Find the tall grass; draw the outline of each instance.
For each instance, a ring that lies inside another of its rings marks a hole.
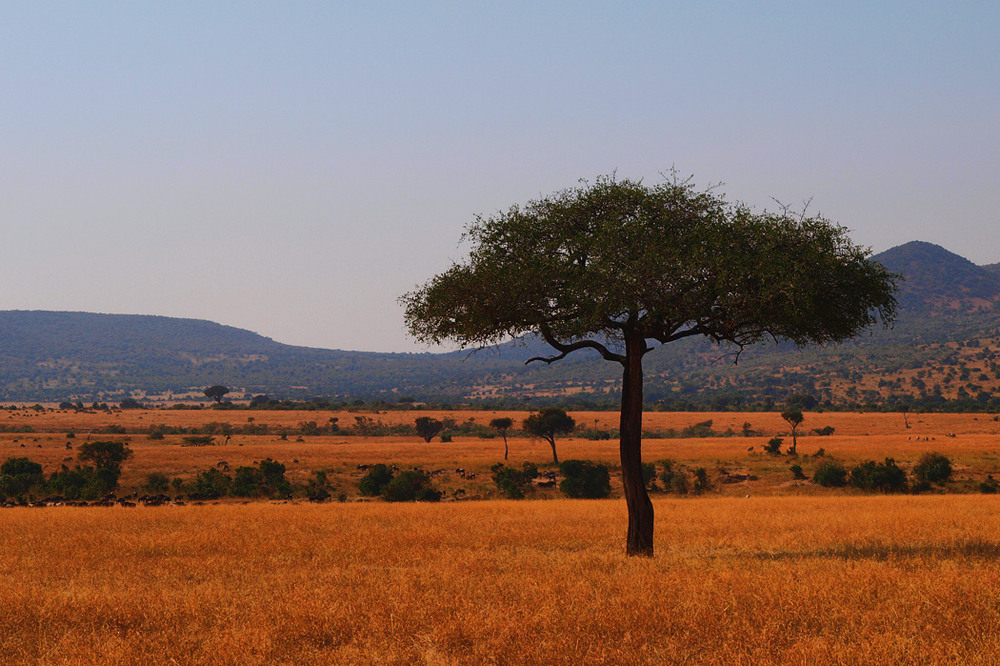
[[[629,559],[623,556],[624,517],[619,502],[567,500],[416,505],[353,504],[339,505],[253,504],[122,509],[9,509],[0,514],[0,650],[4,663],[381,664],[587,664],[992,663],[1000,652],[1000,499],[978,496],[934,496],[657,500],[657,558]]]

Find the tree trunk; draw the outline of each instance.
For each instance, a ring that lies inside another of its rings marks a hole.
[[[552,451],[554,464],[558,465],[559,463],[558,457],[557,455],[555,441],[554,437],[550,437],[552,438],[548,438]]]
[[[653,556],[653,508],[644,483],[641,465],[641,442],[643,399],[642,357],[646,350],[645,340],[639,335],[626,335],[626,356],[623,377],[620,428],[620,452],[624,491],[628,512],[628,526],[626,552],[628,556]]]
[[[504,434],[505,451],[504,460],[507,461],[508,459],[508,444],[506,436]]]

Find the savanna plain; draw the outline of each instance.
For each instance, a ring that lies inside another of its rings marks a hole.
[[[988,414],[805,413],[795,457],[761,453],[769,438],[791,436],[778,413],[648,413],[645,428],[676,433],[711,419],[710,431],[729,436],[651,437],[643,442],[645,461],[671,460],[677,469],[705,468],[712,485],[698,496],[654,490],[656,553],[653,559],[624,557],[626,515],[616,478],[617,442],[569,436],[556,440],[560,458],[600,461],[612,468],[612,498],[603,500],[566,499],[556,488],[538,488],[519,501],[500,497],[489,468],[503,459],[503,439],[463,435],[428,443],[411,435],[305,434],[309,422],[404,424],[422,415],[481,425],[505,415],[520,423],[526,412],[295,412],[190,410],[42,410],[0,411],[0,461],[27,456],[52,474],[87,440],[125,440],[134,453],[123,468],[118,495],[139,495],[152,471],[186,481],[207,468],[250,466],[268,457],[284,464],[292,484],[304,484],[320,469],[333,486],[331,501],[234,499],[155,506],[17,506],[0,509],[0,660],[5,664],[827,664],[1000,663],[1000,496],[976,491],[987,475],[1000,475],[1000,423]],[[908,470],[928,450],[945,454],[954,465],[954,481],[919,494],[865,494],[853,489],[827,488],[794,477],[789,468],[797,463],[807,477],[821,461],[835,459],[847,465],[889,457]],[[360,466],[381,462],[430,470],[444,502],[388,503],[359,496]],[[509,438],[510,467],[529,461],[554,472],[549,444],[518,435]],[[233,433],[207,446],[187,446],[179,429],[197,429],[223,421]],[[573,413],[579,425],[597,430],[617,425],[614,412]],[[258,428],[240,428],[249,418]]]

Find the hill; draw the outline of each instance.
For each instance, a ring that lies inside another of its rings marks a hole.
[[[155,316],[31,311],[0,311],[0,400],[118,400],[129,395],[177,397],[216,383],[233,387],[240,393],[300,399],[321,396],[339,399],[456,401],[487,400],[519,404],[543,401],[574,402],[581,405],[616,404],[618,396],[619,367],[582,352],[551,365],[523,363],[530,357],[549,353],[546,344],[532,337],[476,352],[393,354],[318,349],[285,345],[255,333],[206,321]],[[722,407],[785,401],[791,395],[812,395],[816,400],[861,405],[907,401],[924,404],[964,401],[969,405],[988,405],[1000,388],[996,351],[1000,346],[1000,270],[995,266],[979,266],[934,244],[914,241],[872,257],[902,276],[899,317],[891,330],[875,329],[846,344],[801,350],[789,345],[762,345],[742,352],[738,366],[731,363],[735,350],[688,338],[649,353],[645,363],[647,400],[675,408]]]

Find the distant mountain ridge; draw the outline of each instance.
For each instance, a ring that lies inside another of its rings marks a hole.
[[[120,399],[130,395],[169,396],[220,383],[242,392],[303,399],[313,396],[394,400],[404,397],[434,401],[499,400],[588,400],[613,405],[618,389],[621,369],[590,354],[576,353],[557,363],[524,365],[529,357],[551,353],[546,344],[532,337],[476,352],[397,354],[317,349],[285,345],[253,332],[207,321],[156,316],[34,311],[0,311],[0,400]],[[809,392],[828,400],[883,400],[898,395],[960,397],[1000,389],[1000,369],[994,372],[993,349],[1000,346],[1000,263],[981,267],[936,245],[915,240],[872,257],[906,278],[900,285],[900,311],[894,329],[874,329],[843,345],[799,350],[788,344],[748,347],[737,367],[723,360],[728,350],[698,339],[686,339],[655,350],[645,358],[646,394],[649,401],[702,403],[730,398],[745,401],[780,400],[788,394]],[[966,357],[977,365],[962,370],[953,364]]]

